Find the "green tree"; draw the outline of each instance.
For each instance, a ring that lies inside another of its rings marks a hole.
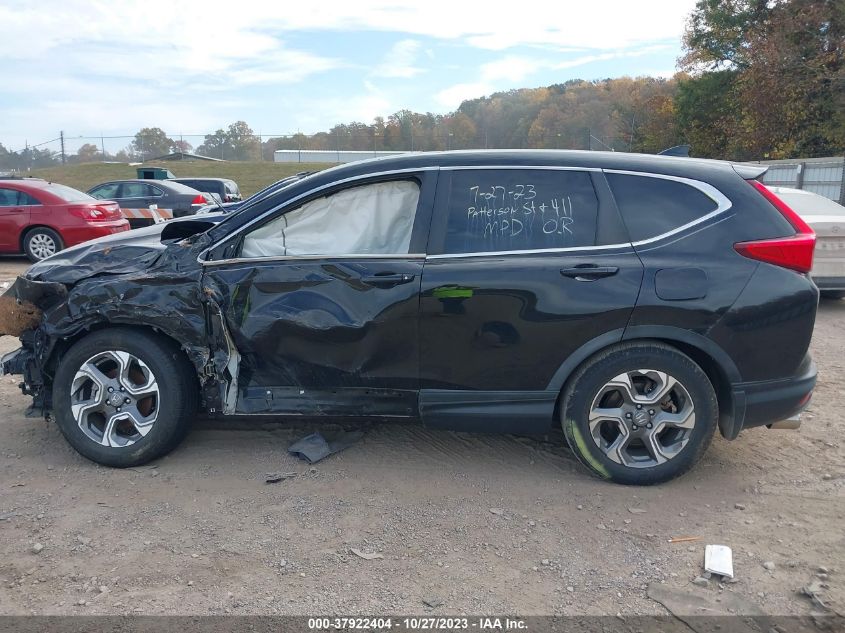
[[[86,143],[79,147],[76,154],[77,161],[81,163],[95,162],[98,158],[98,154],[101,154],[99,149],[95,144]]]
[[[695,8],[689,18],[684,39],[686,54],[681,60],[682,66],[689,70],[699,66],[709,69],[730,68],[746,68],[752,63],[749,42],[757,34],[764,31],[773,7],[784,0],[698,0]]]
[[[696,156],[716,158],[739,158],[737,149],[742,143],[737,137],[740,123],[737,110],[737,84],[739,72],[735,70],[723,70],[704,73],[695,77],[685,76],[679,81],[677,93],[674,100],[675,118],[678,139],[691,145]]]
[[[136,133],[132,145],[134,151],[144,160],[169,153],[172,149],[174,145],[174,141],[168,137],[162,129],[157,127],[151,128],[143,128]]]
[[[260,144],[258,138],[248,124],[243,121],[238,121],[229,125],[226,134],[226,140],[231,153],[226,157],[231,160],[257,160],[260,156]]]
[[[197,148],[197,152],[202,155],[217,158],[224,159],[231,158],[232,154],[226,131],[222,129],[218,129],[217,131],[204,137],[204,142]]]

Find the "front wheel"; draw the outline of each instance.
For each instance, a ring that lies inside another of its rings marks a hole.
[[[174,448],[185,435],[197,410],[198,394],[197,382],[192,367],[175,344],[147,333],[127,328],[111,328],[96,332],[77,342],[61,358],[55,376],[53,388],[53,410],[60,430],[71,445],[84,456],[100,464],[116,467],[129,467],[143,464],[165,454]]]
[[[601,353],[585,362],[567,383],[562,400],[562,426],[569,445],[579,460],[597,475],[621,484],[646,485],[663,482],[685,473],[700,459],[711,441],[718,421],[718,404],[712,384],[700,367],[686,355],[667,345],[655,342],[621,344]]]

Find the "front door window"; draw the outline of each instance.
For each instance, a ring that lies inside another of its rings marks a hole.
[[[305,255],[335,255],[408,254],[420,189],[416,181],[393,181],[374,183],[348,188],[328,196],[318,198],[282,215],[247,235],[242,246],[242,257],[252,258]]]

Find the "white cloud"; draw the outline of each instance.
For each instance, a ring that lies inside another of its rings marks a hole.
[[[632,50],[622,50],[586,55],[563,61],[555,61],[548,58],[533,58],[521,56],[509,56],[481,65],[478,72],[479,80],[474,82],[456,84],[438,92],[436,96],[437,101],[445,108],[456,109],[462,101],[490,94],[504,81],[512,83],[521,82],[531,75],[543,70],[565,70],[597,62],[626,57],[637,57],[665,49],[665,45],[651,45]],[[665,77],[665,74],[655,75]]]
[[[276,46],[271,33],[314,31],[385,31],[461,41],[487,50],[501,50],[520,45],[596,49],[615,49],[679,37],[694,0],[593,0],[589,3],[561,2],[553,4],[545,0],[523,0],[515,7],[480,9],[476,3],[447,0],[355,0],[325,0],[320,3],[270,3],[263,0],[242,0],[235,6],[228,0],[127,0],[112,2],[78,0],[13,0],[0,8],[0,21],[4,26],[4,36],[0,42],[0,59],[34,58],[61,44],[84,42],[111,42],[125,46],[169,47],[190,52],[192,63],[217,63],[231,58],[256,56]]]
[[[491,84],[478,82],[471,82],[467,83],[462,83],[451,86],[438,92],[435,97],[438,103],[444,107],[450,109],[455,109],[462,102],[469,99],[477,98],[492,92],[492,88]]]
[[[525,81],[540,69],[566,69],[668,41],[677,42],[695,0],[593,0],[588,3],[525,0],[514,6],[487,6],[451,0],[325,0],[319,3],[274,3],[257,0],[135,0],[4,0],[0,6],[0,68],[4,81],[0,101],[0,116],[10,134],[43,135],[68,124],[85,132],[137,129],[138,123],[203,130],[218,125],[232,114],[244,116],[233,104],[242,103],[238,90],[297,84],[335,69],[348,69],[377,80],[419,77],[434,59],[449,61],[436,46],[454,47],[453,64],[462,65],[461,53],[466,47],[511,53],[479,67],[475,75],[444,89],[433,71],[423,77],[432,84],[426,98],[452,109],[462,100]],[[282,123],[287,127],[304,126],[319,113],[345,121],[355,116],[366,121],[397,107],[415,107],[400,90],[390,96],[372,88],[361,93],[315,100],[303,92],[289,99],[303,106]],[[385,58],[383,48],[372,47],[373,60],[351,62],[334,53],[333,40],[348,32],[394,34],[396,42]],[[550,63],[564,52],[583,51],[580,58]]]
[[[372,75],[384,78],[411,78],[426,71],[422,68],[414,65],[422,49],[422,45],[418,40],[406,39],[398,42],[389,50],[382,63],[373,71]]]
[[[542,68],[543,62],[533,59],[524,57],[510,56],[491,62],[485,64],[481,66],[481,75],[484,81],[489,81],[506,80],[512,82],[517,82],[521,81],[531,74]]]

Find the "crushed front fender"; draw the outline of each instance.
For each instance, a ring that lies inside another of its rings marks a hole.
[[[118,267],[105,266],[109,260],[104,259],[100,274],[78,278],[72,266],[51,268],[35,276],[19,277],[6,295],[14,300],[16,306],[32,305],[38,312],[38,322],[20,335],[23,346],[20,354],[9,358],[8,369],[24,376],[24,392],[33,395],[34,403],[46,413],[52,408],[52,381],[60,356],[73,342],[88,332],[107,327],[135,327],[151,329],[177,342],[196,370],[204,408],[210,412],[232,410],[239,356],[228,335],[213,293],[202,288],[202,271],[190,242],[171,243],[151,264],[144,257],[136,261],[136,266],[125,263]]]

